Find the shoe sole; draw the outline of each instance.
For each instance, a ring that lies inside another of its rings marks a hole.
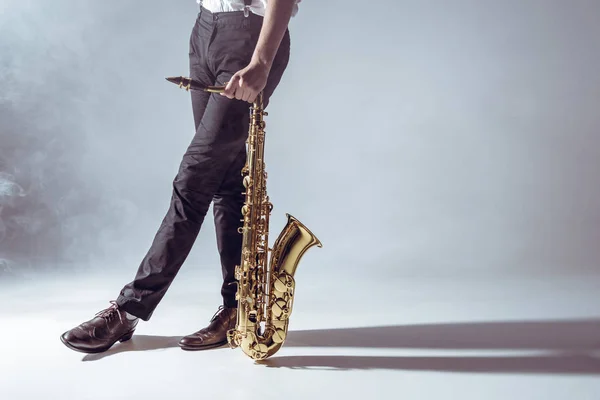
[[[67,347],[72,350],[83,353],[90,354],[95,354],[104,352],[111,348],[116,342],[125,342],[131,339],[135,330],[131,331],[126,333],[118,339],[113,343],[108,346],[102,348],[96,349],[81,349],[74,346],[64,339],[62,335],[60,337],[61,342]]]
[[[225,341],[209,345],[201,346],[193,346],[195,347],[189,346],[179,345],[179,346],[182,350],[191,351],[198,351],[212,349],[216,348],[221,347],[228,344],[228,343],[227,339]]]

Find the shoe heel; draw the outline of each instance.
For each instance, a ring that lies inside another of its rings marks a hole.
[[[133,330],[123,335],[119,340],[119,342],[123,342],[127,341],[131,339],[133,335],[135,330]]]

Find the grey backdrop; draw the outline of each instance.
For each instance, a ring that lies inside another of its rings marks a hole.
[[[600,23],[600,2],[593,0],[505,0],[406,1],[304,0],[291,24],[292,56],[287,72],[270,105],[267,126],[268,191],[273,202],[272,237],[276,236],[288,211],[308,225],[326,245],[310,259],[323,268],[398,276],[415,273],[597,271],[600,258],[600,135]],[[187,74],[188,39],[198,10],[194,0],[85,2],[73,0],[0,0],[0,259],[0,273],[99,268],[131,268],[132,274],[146,251],[169,204],[172,182],[182,155],[194,132],[189,95],[164,80],[165,76]],[[216,268],[217,258],[212,221],[208,218],[186,268]]]

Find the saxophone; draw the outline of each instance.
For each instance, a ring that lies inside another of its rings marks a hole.
[[[275,354],[282,346],[286,338],[295,292],[295,273],[300,260],[306,251],[313,246],[322,247],[322,243],[309,229],[293,216],[286,213],[287,222],[271,248],[269,248],[269,219],[273,206],[267,194],[266,186],[267,176],[264,160],[265,128],[264,116],[268,115],[263,106],[263,94],[259,93],[250,110],[250,124],[247,145],[247,161],[241,172],[245,189],[245,202],[241,212],[243,225],[238,231],[243,235],[241,259],[235,270],[237,285],[236,298],[238,302],[236,326],[227,333],[230,348],[240,347],[245,354],[255,360],[263,360]],[[175,77],[166,79],[188,90],[202,90],[219,94],[225,88],[221,86],[204,87],[192,79],[183,77]]]

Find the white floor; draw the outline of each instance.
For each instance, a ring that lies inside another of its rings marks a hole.
[[[117,274],[78,276],[34,283],[4,285],[0,294],[0,400],[38,399],[76,400],[93,399],[406,399],[544,399],[600,400],[600,294],[597,276],[407,277],[381,283],[363,276],[348,282],[348,274],[311,275],[298,271],[297,295],[287,344],[265,364],[257,365],[240,351],[224,348],[201,352],[185,352],[176,347],[179,338],[204,326],[215,310],[218,299],[218,276],[205,272],[182,272],[149,322],[141,322],[133,339],[96,356],[69,351],[59,340],[60,334],[106,307],[132,270]]]

